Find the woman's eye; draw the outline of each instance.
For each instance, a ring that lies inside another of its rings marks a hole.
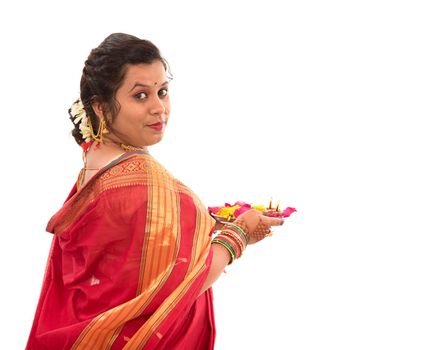
[[[141,92],[137,94],[134,96],[138,99],[143,99],[147,97],[147,94],[145,92]]]
[[[167,96],[168,94],[168,89],[164,88],[165,89],[161,89],[159,92],[159,96]]]

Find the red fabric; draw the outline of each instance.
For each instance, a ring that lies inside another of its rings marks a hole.
[[[48,230],[55,234],[49,256],[41,294],[26,350],[71,349],[79,337],[91,323],[106,311],[135,299],[139,293],[139,281],[143,270],[144,240],[148,228],[155,229],[155,223],[148,223],[148,213],[154,210],[149,199],[149,187],[144,184],[115,187],[103,191],[103,179],[81,192],[74,187],[64,206],[49,223]],[[205,263],[205,268],[185,291],[180,300],[157,327],[141,349],[213,349],[215,336],[212,294],[211,288],[198,296],[208,274],[213,252],[209,250]],[[196,250],[195,226],[199,212],[194,199],[188,193],[180,193],[177,200],[180,210],[179,221],[181,228],[179,247],[173,269],[165,274],[166,280],[160,289],[140,313],[124,323],[110,346],[102,349],[122,349],[133,336],[185,279],[190,270],[190,265]],[[77,204],[86,206],[78,217],[69,217],[75,212]],[[100,349],[87,345],[86,349]]]

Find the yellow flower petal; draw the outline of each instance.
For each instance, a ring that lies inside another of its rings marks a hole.
[[[251,207],[254,209],[261,211],[262,212],[264,212],[268,209],[264,206],[266,205],[261,205],[253,204]]]

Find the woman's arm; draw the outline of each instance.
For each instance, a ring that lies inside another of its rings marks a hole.
[[[261,240],[266,236],[264,231],[270,232],[271,226],[278,226],[283,224],[284,220],[280,218],[274,218],[265,216],[260,212],[256,210],[249,210],[239,216],[237,220],[233,223],[242,228],[247,236],[249,244],[253,244]],[[222,245],[218,244],[211,244],[211,249],[213,249],[213,257],[209,273],[200,293],[201,294],[211,286],[219,277],[229,263],[231,259],[228,249]]]
[[[213,257],[209,273],[200,293],[201,295],[205,291],[218,279],[225,268],[228,264],[230,260],[230,256],[227,250],[222,246],[218,244],[211,244],[211,248],[213,251]]]

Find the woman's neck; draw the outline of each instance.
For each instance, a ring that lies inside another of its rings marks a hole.
[[[101,143],[94,143],[90,148],[85,154],[85,165],[84,163],[85,168],[99,169],[110,163],[113,160],[121,155],[125,152],[122,148],[117,145],[113,144]]]
[[[110,135],[104,140],[104,144],[108,146],[118,147],[122,149],[124,151],[135,151],[139,150],[144,151],[148,151],[146,146],[138,146],[130,144],[126,142],[124,142],[115,135]]]

